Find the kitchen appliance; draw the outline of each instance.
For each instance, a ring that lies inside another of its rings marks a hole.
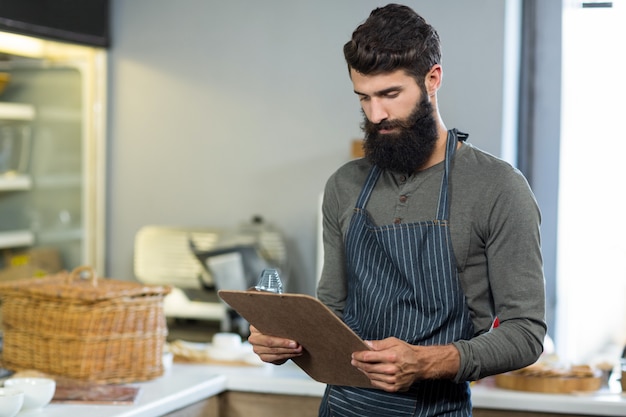
[[[135,241],[134,270],[137,279],[147,284],[173,286],[172,291],[164,299],[164,311],[167,318],[219,321],[223,332],[235,331],[242,334],[247,333],[247,324],[216,295],[219,289],[243,290],[254,286],[263,270],[268,268],[279,269],[284,286],[288,285],[287,249],[283,235],[272,226],[264,222],[262,218],[255,216],[251,221],[242,223],[233,229],[202,227],[180,227],[157,225],[144,226],[137,234]]]
[[[0,13],[0,70],[5,84],[0,96],[0,250],[2,256],[25,250],[54,249],[59,255],[63,268],[70,270],[80,265],[89,264],[102,274],[104,267],[104,238],[105,222],[104,203],[106,152],[106,69],[107,51],[101,48],[17,34],[17,28],[4,12],[8,12],[9,2],[2,2]],[[10,3],[26,8],[24,2],[14,1]],[[45,11],[33,7],[30,12]],[[15,278],[28,278],[24,275]]]

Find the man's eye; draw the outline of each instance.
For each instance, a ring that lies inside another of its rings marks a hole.
[[[364,101],[368,101],[369,100],[369,96],[359,96],[359,101],[364,102]]]
[[[385,96],[385,98],[389,98],[391,99],[395,98],[399,96],[399,92],[390,92],[392,93],[387,93]]]

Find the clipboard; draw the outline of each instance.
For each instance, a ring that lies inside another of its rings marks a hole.
[[[316,381],[332,385],[337,385],[372,388],[370,381],[363,373],[351,365],[351,354],[356,351],[370,350],[363,340],[357,335],[325,305],[316,298],[303,294],[281,294],[252,290],[244,291],[220,290],[217,295],[251,324],[264,334],[291,339],[301,344],[303,348],[303,354],[291,360]]]

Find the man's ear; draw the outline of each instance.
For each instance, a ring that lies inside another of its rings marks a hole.
[[[428,94],[431,97],[437,94],[437,92],[441,85],[443,74],[442,68],[440,64],[435,64],[430,70],[427,74],[425,78],[425,87]]]

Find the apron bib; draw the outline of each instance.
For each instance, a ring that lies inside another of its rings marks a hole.
[[[414,345],[438,345],[472,337],[473,327],[463,292],[460,285],[450,238],[449,225],[448,181],[450,161],[456,148],[458,131],[448,131],[448,138],[436,220],[416,223],[377,226],[371,221],[365,208],[381,172],[377,167],[373,166],[358,199],[347,233],[345,245],[347,264],[348,295],[344,311],[344,322],[365,340],[379,340],[393,336]],[[419,416],[471,416],[470,388],[467,382],[457,384],[447,380],[417,381],[406,393],[390,393],[380,390],[328,385],[320,409],[320,416],[346,417]]]

